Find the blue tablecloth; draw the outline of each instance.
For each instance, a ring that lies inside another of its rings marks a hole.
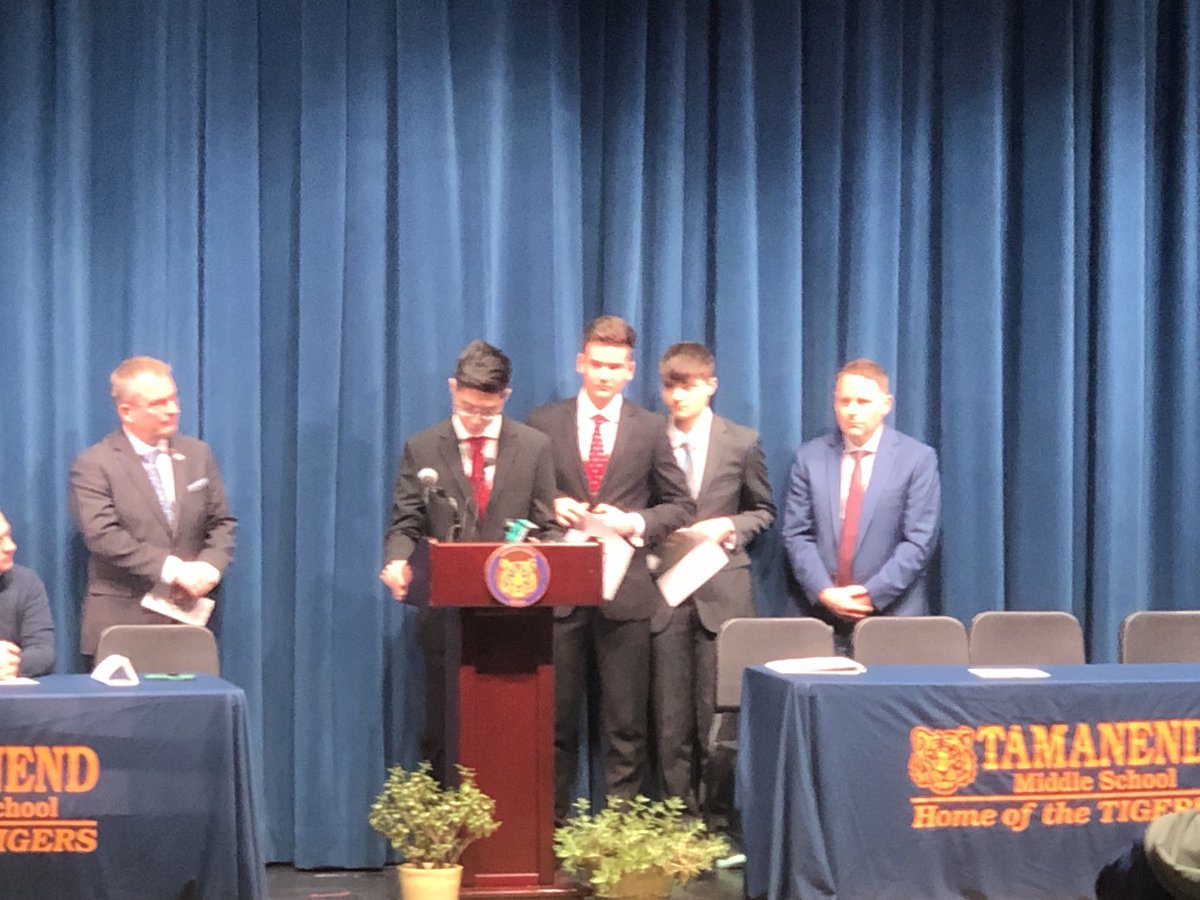
[[[0,686],[0,895],[7,900],[143,900],[265,898],[266,892],[262,846],[256,827],[255,804],[247,742],[246,699],[240,688],[208,675],[185,681],[144,681],[134,688],[107,687],[84,675],[47,676],[37,686]]]
[[[955,897],[1020,898],[1092,896],[1097,871],[1143,833],[1146,822],[1163,813],[1200,804],[1200,665],[1094,665],[1047,667],[1048,679],[987,681],[956,667],[874,667],[863,675],[785,676],[760,667],[747,670],[743,688],[737,783],[747,856],[746,891],[751,897],[869,900]]]

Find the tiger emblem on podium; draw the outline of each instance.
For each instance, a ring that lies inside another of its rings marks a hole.
[[[550,568],[546,557],[533,546],[522,544],[507,544],[499,547],[490,554],[485,565],[485,578],[489,591],[496,600],[508,606],[521,607],[532,605],[543,597],[549,584]]]

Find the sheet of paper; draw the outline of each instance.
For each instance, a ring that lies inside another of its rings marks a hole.
[[[832,656],[830,657],[810,657],[775,660],[765,663],[766,667],[781,674],[860,674],[866,671],[866,667],[862,664],[846,657]]]
[[[722,547],[698,533],[686,529],[673,533],[659,548],[660,563],[657,584],[660,591],[670,606],[676,607],[726,566],[729,556]]]
[[[591,540],[599,542],[603,547],[602,591],[604,600],[609,601],[613,599],[625,576],[634,553],[634,548],[627,540],[606,526],[593,514],[587,513],[579,524],[564,535],[564,540],[573,543],[579,543]]]
[[[143,597],[140,604],[143,608],[163,615],[185,624],[206,625],[215,606],[215,601],[208,597],[196,598],[178,598],[172,594],[150,592]]]
[[[26,686],[38,684],[38,680],[26,677],[14,677],[7,679],[0,679],[0,687],[7,686]]]
[[[988,679],[1036,679],[1049,677],[1049,673],[1040,669],[1024,667],[972,667],[967,670],[976,677]]]

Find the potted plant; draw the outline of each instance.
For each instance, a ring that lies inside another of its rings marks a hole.
[[[417,897],[457,899],[462,872],[460,857],[469,844],[492,834],[500,825],[495,819],[495,801],[476,787],[473,770],[458,765],[459,786],[445,789],[432,777],[430,762],[424,761],[412,772],[398,766],[390,768],[382,791],[371,806],[368,821],[371,827],[385,836],[394,848],[403,853],[405,861],[397,870],[401,894],[407,900]]]
[[[676,797],[654,802],[641,795],[628,801],[609,796],[605,809],[593,815],[588,812],[588,801],[582,798],[576,801],[574,817],[554,832],[555,851],[564,869],[588,881],[598,896],[609,898],[638,898],[665,897],[676,883],[682,883],[711,868],[716,860],[729,854],[730,847],[725,838],[707,833],[702,821],[685,817],[683,801]]]

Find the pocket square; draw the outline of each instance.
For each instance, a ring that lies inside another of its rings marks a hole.
[[[186,490],[189,493],[193,493],[204,489],[209,484],[209,480],[207,477],[203,477],[187,485]]]

